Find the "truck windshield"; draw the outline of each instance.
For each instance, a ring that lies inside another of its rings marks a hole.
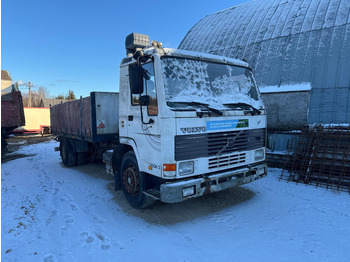
[[[255,86],[252,74],[250,69],[242,67],[224,64],[182,58],[168,57],[162,57],[163,74],[165,89],[165,93],[168,106],[174,108],[195,107],[196,102],[204,103],[216,109],[232,109],[232,104],[245,103],[257,108],[262,108],[262,103]]]

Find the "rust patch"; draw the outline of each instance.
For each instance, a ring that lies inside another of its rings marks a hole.
[[[210,186],[210,180],[206,180],[205,183],[205,190],[203,194],[204,195],[210,194],[211,193]]]

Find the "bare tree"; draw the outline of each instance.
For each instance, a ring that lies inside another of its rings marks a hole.
[[[47,88],[42,86],[40,86],[36,88],[38,89],[36,90],[31,90],[31,107],[38,107],[42,106],[41,104],[42,100],[49,97],[49,92]],[[22,92],[22,97],[25,108],[29,106],[29,92]]]

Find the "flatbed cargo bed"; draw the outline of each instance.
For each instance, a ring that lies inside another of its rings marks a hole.
[[[114,140],[118,140],[119,128],[119,93],[113,92],[91,92],[89,97],[82,98],[78,100],[71,101],[52,106],[50,109],[51,127],[51,131],[54,135],[68,137],[89,142],[102,142]]]

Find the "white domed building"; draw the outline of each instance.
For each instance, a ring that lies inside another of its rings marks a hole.
[[[321,123],[328,124],[333,123],[337,124],[350,123],[350,0],[258,0],[223,10],[205,17],[192,27],[178,48],[220,55],[247,60],[254,72],[268,113],[268,129],[273,130],[288,130],[299,129],[306,124]]]

